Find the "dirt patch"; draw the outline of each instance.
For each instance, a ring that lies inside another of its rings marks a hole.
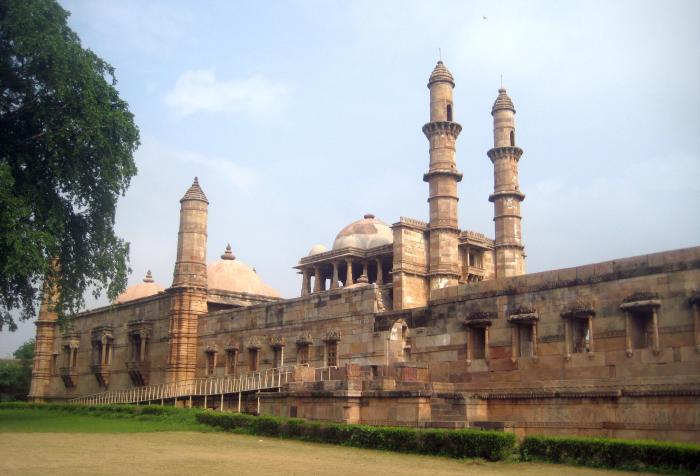
[[[87,475],[106,474],[117,475],[152,474],[187,475],[199,474],[216,475],[259,475],[275,474],[294,475],[365,476],[374,474],[437,475],[468,475],[480,476],[495,475],[540,476],[629,475],[630,473],[542,464],[487,463],[478,461],[462,461],[445,458],[391,453],[286,440],[219,433],[170,432],[164,433],[108,434],[56,433],[9,433],[4,435],[0,463],[0,475]]]

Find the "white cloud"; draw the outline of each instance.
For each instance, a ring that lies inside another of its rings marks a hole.
[[[253,75],[245,79],[231,80],[221,80],[217,78],[214,69],[190,70],[183,73],[177,80],[174,87],[165,95],[165,102],[175,113],[179,118],[199,112],[242,112],[255,117],[277,113],[284,108],[289,89],[285,84],[273,82],[260,75]]]
[[[248,189],[257,183],[257,174],[253,168],[241,165],[228,158],[217,156],[205,155],[197,152],[175,149],[159,142],[151,137],[146,136],[137,154],[137,161],[152,161],[160,168],[166,168],[176,162],[191,164],[208,169],[214,173],[210,175],[221,178],[240,190]]]

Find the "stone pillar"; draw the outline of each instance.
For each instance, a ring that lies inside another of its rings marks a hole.
[[[526,196],[519,190],[518,173],[518,162],[523,152],[521,148],[515,146],[515,108],[505,89],[501,88],[492,109],[492,113],[494,124],[494,146],[487,154],[493,164],[494,170],[494,193],[490,195],[489,200],[494,203],[495,245],[495,273],[496,279],[525,274],[524,251],[521,234],[521,217],[520,204]]]
[[[472,345],[473,345],[471,337],[471,327],[467,325],[466,330],[467,355],[466,357],[467,365],[470,365],[473,357]]]
[[[625,317],[625,333],[626,351],[626,355],[630,358],[633,354],[632,344],[631,327],[632,323],[631,322],[632,317],[630,311],[624,309]]]
[[[377,258],[376,261],[377,270],[376,283],[378,285],[383,285],[383,272],[381,259]]]
[[[588,343],[589,347],[588,351],[592,354],[594,351],[594,347],[593,326],[593,316],[589,314],[587,318],[588,338],[589,339]]]
[[[429,208],[430,212],[429,231],[429,271],[430,289],[457,285],[460,276],[458,242],[459,231],[457,207],[458,203],[457,184],[462,180],[462,174],[456,169],[456,140],[462,128],[459,124],[453,121],[453,89],[455,85],[453,77],[442,61],[438,62],[429,79],[428,86],[430,93],[430,122],[424,125],[422,129],[429,141],[430,164],[428,173],[424,174],[423,180],[429,184]]]
[[[39,402],[45,401],[49,391],[52,363],[58,327],[58,316],[55,306],[59,298],[59,292],[57,284],[59,269],[58,259],[52,259],[50,263],[50,269],[44,282],[42,300],[36,325],[35,349],[33,362],[30,389],[28,397],[30,401]]]
[[[516,362],[519,356],[519,330],[517,325],[511,325],[511,360],[514,364]]]
[[[303,268],[302,273],[302,283],[301,296],[304,296],[309,294],[310,290],[310,275],[308,270]]]
[[[354,284],[353,279],[352,264],[352,260],[349,258],[346,259],[347,268],[346,277],[346,281],[345,286],[348,286]]]
[[[700,352],[700,294],[697,294],[690,298],[690,304],[693,310],[694,330],[694,338],[695,348],[696,352]]]
[[[172,286],[169,290],[171,294],[171,305],[169,314],[170,324],[169,332],[170,343],[168,364],[166,370],[168,382],[173,382],[193,379],[195,375],[196,360],[198,317],[207,312],[207,275],[206,262],[208,201],[195,176],[194,182],[180,201],[181,206],[177,256]]]
[[[332,275],[332,279],[330,287],[331,289],[335,289],[338,288],[338,283],[339,279],[338,272],[338,263],[334,261],[332,264],[333,270]]]
[[[368,278],[366,279],[369,279],[368,268],[368,263],[369,262],[365,261],[363,263],[363,270],[362,274]]]
[[[321,291],[322,290],[321,281],[321,274],[319,266],[315,266],[314,269],[314,287],[313,292],[316,293]]]
[[[537,342],[538,336],[537,325],[537,321],[535,320],[531,323],[532,327],[532,357],[537,357],[538,355],[538,347]]]
[[[652,352],[657,355],[660,351],[659,331],[658,326],[658,307],[652,307]]]
[[[485,345],[484,354],[484,358],[488,363],[489,359],[490,339],[489,327],[488,324],[484,329],[484,335]]]

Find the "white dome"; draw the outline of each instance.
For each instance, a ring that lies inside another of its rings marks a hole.
[[[326,252],[327,250],[326,246],[325,246],[321,244],[317,244],[313,246],[312,247],[307,256],[311,256]]]
[[[254,294],[272,297],[280,297],[279,293],[274,289],[264,283],[254,270],[247,265],[236,259],[232,252],[229,244],[220,260],[210,263],[207,268],[208,289],[212,290],[216,289],[225,291]]]
[[[154,282],[150,270],[148,270],[146,275],[143,280],[139,283],[129,287],[115,299],[114,303],[119,304],[154,295],[164,291],[164,288],[158,284]]]
[[[336,250],[351,247],[362,249],[368,249],[393,243],[393,233],[391,229],[387,224],[380,220],[375,218],[373,214],[366,214],[363,219],[352,223],[341,230],[334,241],[333,250]]]

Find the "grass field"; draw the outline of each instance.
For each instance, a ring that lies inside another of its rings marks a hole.
[[[193,431],[208,432],[215,431],[209,426],[197,423],[194,419],[194,413],[182,411],[174,414],[158,415],[144,415],[116,414],[108,415],[76,414],[53,410],[27,409],[14,409],[8,410],[2,409],[0,413],[0,433],[11,432],[19,432],[34,433],[38,432],[105,433],[130,433],[168,431]]]
[[[57,410],[35,409],[0,409],[0,475],[89,475],[114,474],[118,475],[151,474],[187,475],[197,474],[216,475],[295,475],[364,476],[378,474],[402,474],[406,475],[541,476],[629,475],[634,473],[601,470],[550,464],[506,462],[495,463],[369,450],[272,438],[217,432],[213,432],[211,427],[196,424],[193,411],[181,411],[155,415],[112,414],[101,415],[99,411],[79,413]]]

